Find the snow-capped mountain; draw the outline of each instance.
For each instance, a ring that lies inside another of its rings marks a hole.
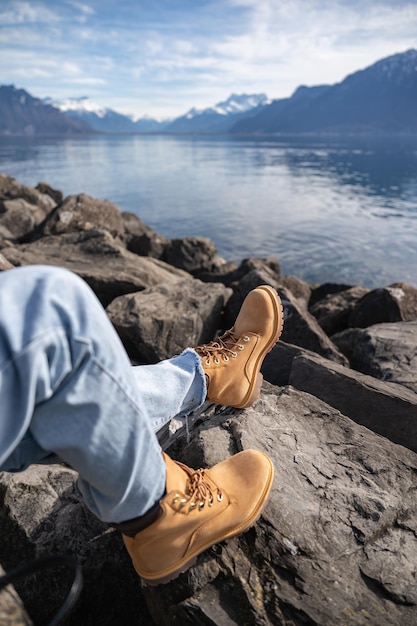
[[[2,85],[0,89],[0,135],[26,135],[30,136],[40,134],[64,134],[85,133],[90,131],[89,126],[80,120],[76,120],[69,118],[63,113],[40,99],[32,96],[25,90],[17,88],[13,85]]]
[[[226,132],[238,121],[244,117],[255,114],[261,111],[270,101],[265,94],[232,94],[227,100],[218,103],[211,107],[204,109],[200,109],[192,108],[184,115],[176,119],[165,128],[166,132],[177,133],[219,133]]]
[[[107,110],[96,103],[86,96],[76,98],[66,98],[62,100],[56,100],[49,98],[44,99],[44,102],[51,105],[65,113],[72,112],[78,112],[81,114],[87,114],[91,113],[96,115],[101,118],[105,116]]]
[[[99,105],[87,97],[81,97],[79,98],[68,98],[61,100],[56,100],[46,99],[45,102],[53,106],[70,117],[75,119],[79,119],[87,123],[93,130],[106,133],[156,132],[165,127],[168,121],[159,121],[148,116],[135,120],[130,116],[119,113],[109,108],[104,108]]]

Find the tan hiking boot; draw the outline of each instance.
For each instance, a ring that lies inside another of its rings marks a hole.
[[[209,470],[204,469],[194,470],[164,455],[166,466],[166,494],[160,502],[161,513],[155,521],[133,537],[123,536],[124,541],[138,575],[149,584],[154,585],[170,581],[194,564],[198,555],[214,544],[241,533],[251,527],[260,516],[272,486],[274,471],[272,463],[266,454],[251,449],[237,454],[218,464]]]
[[[283,307],[275,289],[265,284],[251,291],[246,297],[233,327],[223,335],[210,343],[194,348],[202,360],[202,366],[207,378],[207,399],[213,402],[238,408],[250,406],[257,400],[259,396],[263,378],[260,370],[265,357],[275,344],[282,332],[283,326]]]

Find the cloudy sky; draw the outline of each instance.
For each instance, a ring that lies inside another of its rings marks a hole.
[[[417,0],[57,0],[0,0],[0,84],[11,84],[26,89],[34,96],[58,98],[88,96],[99,104],[126,113],[167,117],[180,115],[192,107],[205,108],[225,99],[232,93],[265,93],[271,98],[288,97],[297,86],[338,82],[351,72],[361,69],[386,56],[417,47]]]

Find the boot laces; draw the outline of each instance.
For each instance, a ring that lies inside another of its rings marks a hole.
[[[249,337],[245,335],[240,338],[234,331],[234,327],[208,344],[205,344],[196,348],[196,350],[203,359],[205,356],[205,364],[209,366],[211,357],[216,365],[220,364],[220,357],[222,357],[225,362],[229,361],[229,358],[236,358],[238,355],[238,351],[244,350],[245,345],[243,344],[249,341]]]
[[[204,469],[199,469],[190,476],[188,488],[190,492],[190,502],[189,506],[191,509],[197,507],[197,500],[199,509],[203,508],[207,501],[209,506],[213,506],[214,501],[214,497],[216,497],[218,502],[222,502],[223,496],[221,491],[212,481],[208,482],[205,471]]]
[[[197,507],[200,511],[207,502],[209,507],[213,506],[215,498],[220,503],[223,499],[223,495],[221,490],[208,476],[205,470],[201,468],[198,470],[190,472],[189,468],[183,467],[189,472],[189,478],[187,482],[187,490],[189,496],[180,500],[181,505],[189,504],[189,509],[191,510]],[[175,503],[179,495],[177,494],[174,500]]]

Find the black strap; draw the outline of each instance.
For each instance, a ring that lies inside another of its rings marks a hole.
[[[42,570],[61,565],[67,565],[73,570],[73,581],[70,589],[64,602],[56,614],[48,624],[47,626],[57,626],[60,622],[72,609],[76,603],[80,595],[83,584],[83,579],[81,567],[78,561],[74,556],[61,554],[57,554],[38,558],[22,564],[0,577],[0,590],[10,584],[14,585],[16,581],[38,572]]]

